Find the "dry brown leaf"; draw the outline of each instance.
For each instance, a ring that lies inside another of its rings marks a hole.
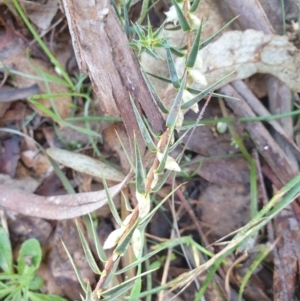
[[[234,80],[247,78],[256,73],[271,74],[283,81],[293,92],[300,92],[299,78],[300,76],[300,51],[293,44],[289,42],[287,37],[274,35],[265,35],[262,31],[250,30],[243,31],[233,31],[225,33],[216,41],[203,48],[199,53],[203,61],[202,71],[206,78],[209,86],[234,71],[235,73],[223,81],[218,87],[220,87]],[[194,88],[200,89],[204,87],[194,84]]]
[[[51,158],[66,166],[71,168],[79,172],[85,173],[93,176],[101,180],[103,176],[106,180],[112,180],[118,182],[123,181],[125,176],[120,172],[114,168],[100,161],[82,154],[80,154],[61,149],[57,148],[48,148],[47,153]]]
[[[19,189],[12,189],[6,185],[0,184],[0,189],[1,193],[0,200],[0,208],[2,207],[26,215],[56,220],[72,218],[87,214],[101,207],[107,203],[107,198],[104,190],[94,192],[74,194],[75,195],[65,195],[45,197],[32,194]],[[128,175],[122,182],[109,188],[111,196],[114,197],[122,188],[126,183],[129,177]]]
[[[21,1],[20,3],[26,13],[26,16],[36,25],[42,30],[44,31],[48,29],[51,24],[51,22],[58,10],[58,2],[56,1],[50,0],[46,0],[41,3],[37,1]]]

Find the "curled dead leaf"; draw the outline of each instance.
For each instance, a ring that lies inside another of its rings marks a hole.
[[[111,180],[117,182],[123,181],[125,176],[120,172],[114,168],[100,161],[82,154],[75,153],[70,151],[57,148],[48,148],[47,153],[51,158],[66,166],[71,168],[77,171],[88,174],[102,180],[102,176],[107,180]]]

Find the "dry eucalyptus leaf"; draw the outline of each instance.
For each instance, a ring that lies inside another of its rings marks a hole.
[[[235,73],[223,81],[219,86],[220,87],[232,81],[239,79],[244,79],[249,77],[256,73],[271,74],[283,81],[293,92],[300,92],[300,86],[299,82],[300,74],[300,51],[293,44],[289,42],[287,37],[274,35],[265,35],[263,32],[250,29],[245,31],[233,31],[225,33],[216,41],[203,48],[199,53],[203,61],[202,72],[205,76],[209,85],[211,85],[225,76],[234,71]],[[194,88],[204,88],[194,83]]]
[[[93,176],[97,178],[102,179],[102,175],[106,180],[112,180],[118,182],[123,181],[125,176],[120,172],[112,167],[98,160],[92,158],[85,155],[76,153],[69,151],[57,148],[48,148],[47,153],[51,158],[66,166],[71,168],[79,172],[85,173]]]
[[[106,192],[103,190],[95,192],[81,193],[70,195],[63,195],[46,197],[28,193],[23,190],[17,189],[13,189],[9,186],[0,184],[0,189],[1,193],[0,200],[0,207],[20,213],[24,215],[33,216],[48,219],[59,220],[72,218],[84,215],[90,213],[103,206],[107,203],[107,199]],[[109,190],[111,197],[115,197],[126,183],[129,177],[128,175],[122,182],[109,188]]]

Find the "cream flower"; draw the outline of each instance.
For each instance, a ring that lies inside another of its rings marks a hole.
[[[127,229],[124,227],[120,227],[122,228],[117,229],[110,233],[103,246],[103,249],[108,249],[112,248],[117,245],[118,242],[125,231]]]
[[[141,233],[139,229],[136,229],[133,234],[131,241],[132,248],[135,255],[138,259],[141,250],[142,248],[142,242]]]
[[[192,78],[194,82],[203,86],[206,86],[207,84],[206,78],[205,77],[200,71],[196,69],[191,69],[193,70],[189,70],[189,74],[191,78]]]
[[[190,91],[185,90],[184,89],[183,94],[182,98],[184,104],[185,103],[189,101],[193,98],[194,98],[194,95],[189,92]],[[196,102],[194,105],[189,108],[191,109],[196,113],[200,112],[199,111],[198,105]]]
[[[170,156],[167,156],[167,158],[165,166],[166,169],[179,172],[181,171],[181,169],[175,160],[175,159]],[[157,155],[158,160],[161,162],[163,159],[164,155],[162,153],[158,152]]]
[[[148,193],[146,196],[141,194],[137,191],[136,192],[136,197],[139,207],[139,217],[142,218],[146,216],[150,211],[150,196]]]
[[[177,25],[179,21],[178,20],[178,16],[174,5],[172,5],[169,10],[169,11],[163,13],[167,16],[167,17],[165,21],[168,23],[168,22],[172,22],[175,25]],[[182,10],[183,5],[182,3],[178,3],[179,6]]]

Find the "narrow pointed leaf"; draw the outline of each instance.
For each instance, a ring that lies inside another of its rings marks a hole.
[[[122,190],[121,193],[125,202],[125,206],[126,210],[130,212],[133,211],[133,210],[130,203],[128,198],[127,197],[123,192]]]
[[[187,20],[184,15],[182,10],[179,6],[176,0],[172,0],[173,3],[177,14],[179,23],[183,31],[186,32],[191,30],[191,28]]]
[[[101,272],[95,260],[87,241],[84,236],[81,229],[76,219],[76,225],[80,240],[85,254],[85,256],[90,266],[94,273],[100,275],[101,273]]]
[[[166,181],[171,173],[173,171],[169,170],[168,171],[167,169],[158,181],[154,188],[150,190],[153,192],[158,192],[166,182]]]
[[[235,17],[226,24],[219,30],[210,37],[204,41],[200,44],[199,50],[203,48],[213,41],[218,35],[232,23],[240,16],[237,16]]]
[[[122,237],[114,251],[114,253],[115,253],[121,256],[125,253],[127,249],[129,244],[130,244],[133,234],[137,226],[138,226],[139,218],[138,218],[133,226],[126,232],[126,236],[124,236]]]
[[[182,99],[183,91],[185,87],[186,81],[186,73],[181,83],[180,88],[177,94],[170,111],[167,118],[166,123],[167,128],[170,128],[175,126],[176,121],[178,113],[179,112]]]
[[[230,76],[235,72],[233,71],[209,87],[204,90],[196,96],[189,101],[183,104],[181,107],[182,110],[188,109],[194,105],[194,104],[198,102],[211,92],[211,91],[225,79]]]
[[[155,152],[157,151],[156,145],[154,143],[149,133],[147,128],[144,123],[142,118],[130,94],[130,98],[134,113],[140,130],[146,144],[150,151]]]
[[[143,71],[143,76],[152,95],[160,109],[163,113],[168,114],[169,111],[168,110],[165,106],[161,100],[159,96],[155,90],[153,86],[146,73],[146,72]]]
[[[173,47],[170,47],[170,49],[171,53],[172,53],[177,56],[180,57],[186,56],[185,55],[185,53],[180,51]]]
[[[115,220],[118,224],[120,226],[122,226],[122,221],[117,210],[108,188],[105,178],[103,176],[102,180],[103,184],[106,194],[108,202],[109,207],[113,216]]]
[[[142,160],[139,147],[135,137],[134,141],[135,145],[136,163],[136,187],[137,191],[141,194],[145,194],[146,190],[145,185],[145,171],[144,169]]]
[[[160,37],[160,33],[163,31],[165,24],[165,22],[163,22],[159,28],[154,32],[153,38],[156,39]],[[148,25],[151,26],[151,24]]]
[[[93,225],[92,217],[89,213],[87,217],[86,215],[82,217],[86,227],[90,235],[93,239],[94,244],[95,244],[97,255],[101,262],[105,262],[107,260],[106,255],[99,240],[98,234],[96,233],[95,228]]]
[[[186,64],[186,68],[193,68],[195,64],[199,50],[200,41],[201,37],[202,27],[203,22],[201,22],[201,24],[197,32],[195,39],[193,43],[192,48],[187,60]]]
[[[165,167],[169,151],[168,152],[169,148],[169,142],[168,144],[164,151],[162,160],[161,160],[159,165],[157,169],[156,168],[155,173],[159,174],[162,173]]]
[[[169,70],[172,84],[175,88],[179,88],[180,86],[180,82],[177,73],[173,58],[170,50],[169,47],[166,47],[165,50],[166,50],[167,60]]]
[[[117,131],[115,130],[117,136],[123,150],[127,160],[129,163],[133,171],[135,172],[135,167],[132,162],[129,155],[128,156],[128,152],[126,150],[126,148],[125,148],[123,143]]]
[[[172,80],[168,78],[163,77],[147,72],[146,73],[151,76],[167,83],[172,83]]]
[[[199,5],[201,0],[194,0],[194,1],[190,8],[189,12],[192,13],[196,11]]]
[[[71,263],[74,270],[76,274],[77,279],[79,282],[81,286],[81,287],[86,294],[87,290],[87,289],[82,277],[79,270],[75,264],[73,259],[66,246],[62,240],[62,242],[63,246]]]

